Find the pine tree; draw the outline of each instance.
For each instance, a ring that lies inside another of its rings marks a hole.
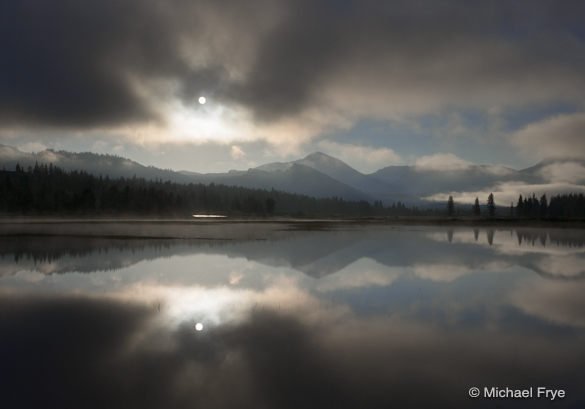
[[[520,193],[519,198],[516,207],[516,217],[520,217],[524,216],[525,211],[524,213],[523,198],[521,194]]]
[[[539,208],[539,217],[543,218],[546,217],[548,209],[548,203],[547,199],[546,194],[543,194],[540,199]]]
[[[477,197],[476,198],[474,204],[472,207],[472,211],[474,216],[480,216],[481,213],[479,201]]]
[[[495,205],[493,193],[490,193],[490,194],[487,201],[488,213],[489,217],[494,217],[496,208]]]
[[[453,216],[454,212],[454,201],[452,196],[449,196],[447,204],[447,208],[448,214],[449,216]]]

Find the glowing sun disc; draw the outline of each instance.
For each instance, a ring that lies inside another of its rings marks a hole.
[[[202,331],[203,329],[203,324],[198,322],[197,324],[196,322],[195,329],[198,331]]]
[[[202,96],[198,98],[198,102],[203,105],[204,104],[206,103],[206,98]]]

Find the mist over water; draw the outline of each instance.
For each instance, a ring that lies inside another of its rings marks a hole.
[[[501,228],[333,225],[307,230],[295,224],[246,224],[212,223],[201,225],[95,225],[79,223],[65,226],[66,236],[51,235],[51,226],[29,225],[27,235],[14,236],[12,227],[4,225],[0,241],[0,356],[3,390],[1,407],[165,407],[256,408],[393,407],[582,407],[585,402],[585,267],[585,231],[576,229]],[[520,388],[543,386],[566,389],[566,397],[559,401],[470,399],[467,393],[471,386],[492,386]]]

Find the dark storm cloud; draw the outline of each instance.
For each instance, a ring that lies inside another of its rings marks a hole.
[[[80,126],[110,124],[156,117],[156,108],[136,93],[131,81],[147,78],[176,78],[189,84],[189,89],[199,89],[216,85],[222,74],[222,69],[203,67],[199,70],[190,69],[180,54],[178,47],[184,21],[174,6],[180,6],[181,1],[173,4],[155,0],[141,1],[137,0],[81,2],[70,0],[53,1],[10,0],[0,3],[0,47],[2,51],[2,71],[0,79],[0,121],[11,123],[31,123]],[[192,25],[199,24],[193,15]]]
[[[585,12],[584,2],[528,1],[523,2],[347,1],[297,1],[263,2],[212,1],[105,0],[100,2],[9,0],[0,3],[2,70],[0,81],[0,121],[6,124],[38,124],[84,126],[109,125],[162,117],[159,104],[174,96],[190,102],[201,92],[249,108],[259,120],[270,121],[296,114],[321,103],[331,89],[337,89],[336,98],[343,100],[379,92],[383,100],[414,98],[413,104],[424,105],[426,100],[435,98],[449,102],[455,99],[535,99],[534,95],[556,98],[566,92],[569,97],[582,91],[583,49],[584,34],[579,19]],[[150,83],[155,80],[172,81],[178,89],[158,89]],[[136,83],[150,91],[146,97],[135,90]]]
[[[461,1],[441,2],[426,1],[358,2],[329,2],[295,1],[290,4],[286,16],[270,35],[263,39],[251,73],[240,97],[254,108],[259,117],[269,119],[299,111],[320,97],[320,93],[330,87],[349,87],[359,95],[361,86],[380,89],[387,99],[400,98],[402,92],[424,99],[434,92],[448,104],[453,97],[477,98],[468,94],[471,89],[490,92],[490,87],[519,88],[516,83],[525,84],[547,93],[547,85],[538,82],[545,79],[559,81],[558,75],[567,75],[570,79],[579,78],[585,63],[578,50],[583,50],[583,35],[578,16],[585,12],[584,3],[572,2],[465,2]],[[351,101],[355,95],[346,92],[343,96]]]

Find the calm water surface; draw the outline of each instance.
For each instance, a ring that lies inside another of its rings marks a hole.
[[[140,239],[120,236],[129,228],[110,226],[107,234],[86,226],[88,234],[62,236],[6,235],[0,238],[0,317],[1,407],[108,408],[413,408],[438,407],[585,408],[585,231],[566,229],[494,229],[333,225],[307,231],[296,225],[240,225],[216,224],[201,229],[195,225],[177,227],[179,234],[147,229]],[[551,402],[544,399],[471,399],[467,394],[471,386],[521,389],[540,386],[565,390],[566,398]]]

